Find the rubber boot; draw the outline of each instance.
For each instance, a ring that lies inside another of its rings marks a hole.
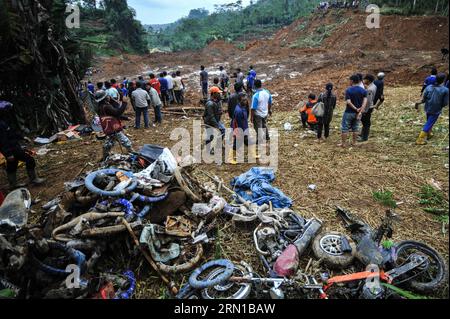
[[[419,136],[416,142],[416,145],[426,145],[427,143],[426,139],[428,134],[427,133],[422,131]]]
[[[46,180],[37,176],[36,171],[35,169],[31,170],[27,170],[28,175],[29,177],[30,183],[31,183],[35,185],[42,185]]]
[[[228,159],[228,163],[232,165],[236,165],[238,164],[236,160],[236,151],[232,150],[229,151]]]
[[[257,151],[257,147],[256,145],[252,145],[248,147],[249,151],[249,157],[252,158],[256,159],[260,159],[260,156]]]

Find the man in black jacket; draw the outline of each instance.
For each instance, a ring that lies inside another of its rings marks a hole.
[[[25,163],[30,182],[35,185],[40,185],[44,183],[46,179],[39,178],[36,173],[36,163],[33,157],[23,149],[19,143],[23,138],[21,134],[10,126],[8,119],[9,119],[12,111],[12,104],[8,102],[0,101],[2,105],[0,108],[0,151],[7,160],[7,164],[6,168],[8,181],[11,189],[13,190],[19,187],[22,187],[26,185],[17,183],[17,172],[19,161],[21,161]]]
[[[204,122],[207,128],[207,136],[206,145],[209,145],[214,139],[214,134],[211,133],[211,129],[215,129],[220,130],[222,139],[225,134],[225,127],[221,121],[222,112],[223,114],[221,103],[221,95],[222,91],[217,87],[212,87],[210,91],[211,95],[211,99],[206,103],[204,115]],[[211,150],[211,154],[213,153]]]

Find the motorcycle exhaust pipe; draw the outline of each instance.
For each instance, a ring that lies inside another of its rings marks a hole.
[[[298,251],[300,257],[303,255],[310,245],[314,238],[318,235],[322,228],[322,222],[316,219],[309,220],[305,227],[306,229],[305,231],[300,238],[296,241],[294,243]]]

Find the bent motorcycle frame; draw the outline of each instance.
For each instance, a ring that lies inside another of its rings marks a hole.
[[[321,295],[321,299],[327,299],[328,295],[325,293],[335,284],[342,283],[379,278],[379,280],[387,283],[392,284],[395,279],[421,266],[427,262],[427,258],[421,255],[415,254],[410,255],[410,262],[402,266],[393,269],[387,272],[383,270],[377,271],[371,271],[369,270],[362,272],[351,274],[333,277],[327,280],[323,288],[324,294]]]

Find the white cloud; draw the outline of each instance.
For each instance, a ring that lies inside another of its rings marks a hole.
[[[136,10],[137,15],[137,19],[141,20],[144,24],[161,24],[173,22],[184,16],[188,16],[190,9],[201,8],[205,8],[211,11],[214,9],[214,4],[222,4],[235,2],[235,0],[192,0],[188,1],[184,0],[171,0],[167,1],[161,0],[128,0],[128,4]],[[243,0],[243,5],[248,5],[251,0]]]

